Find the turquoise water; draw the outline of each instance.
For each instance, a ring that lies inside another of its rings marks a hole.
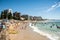
[[[56,27],[59,26],[60,27],[60,20],[50,20],[47,22],[36,22],[34,26],[38,28],[38,29],[44,31],[42,32],[50,33],[48,34],[53,35],[51,36],[57,38],[58,36],[58,40],[60,40],[60,28],[58,28]]]

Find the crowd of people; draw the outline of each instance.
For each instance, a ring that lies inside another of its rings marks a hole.
[[[26,30],[28,26],[28,22],[20,21],[15,20],[11,20],[8,22],[1,22],[0,25],[0,32],[4,33],[1,31],[4,31],[5,32],[5,36],[6,36],[6,31],[9,32],[13,31],[16,32],[20,32],[20,30]],[[0,36],[0,38],[1,38],[1,37]],[[6,40],[6,37],[5,38]],[[4,38],[3,37],[3,39],[4,39]]]

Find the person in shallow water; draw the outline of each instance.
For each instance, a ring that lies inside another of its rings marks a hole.
[[[56,25],[54,24],[53,24],[49,27],[52,28],[52,26]]]
[[[49,27],[52,28],[52,26]]]
[[[60,26],[56,25],[56,27],[60,29]]]

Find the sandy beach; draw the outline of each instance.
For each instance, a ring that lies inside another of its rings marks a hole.
[[[10,34],[7,32],[8,37],[7,35],[6,39],[9,40],[50,40],[48,38],[37,33],[33,31],[33,29],[29,27],[27,22],[22,22],[18,23],[18,25],[16,29],[15,30],[19,32],[15,34]]]
[[[49,39],[39,34],[34,32],[31,30],[19,30],[21,31],[17,34],[11,34],[9,35],[11,40],[47,40]]]

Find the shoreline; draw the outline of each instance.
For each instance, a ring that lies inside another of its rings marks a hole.
[[[53,37],[51,37],[53,36],[49,34],[45,32],[44,32],[41,30],[40,30],[36,27],[33,26],[35,25],[31,26],[31,22],[29,26],[33,29],[33,31],[39,34],[48,38],[50,39],[48,40],[58,40],[58,36],[57,38]]]
[[[26,24],[25,24],[21,22],[20,25],[16,30],[18,30],[18,33],[16,34],[8,34],[10,39],[13,40],[51,40],[45,36],[41,35],[38,33],[34,32],[32,28],[28,26],[27,26],[25,30],[25,27],[28,23]],[[20,28],[23,26],[23,29]],[[25,26],[24,26],[24,25],[25,25]]]

